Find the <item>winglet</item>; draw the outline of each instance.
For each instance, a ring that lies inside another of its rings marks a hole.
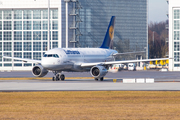
[[[114,32],[115,16],[112,16],[111,20],[108,27],[104,40],[100,48],[103,48],[110,49],[108,48],[112,49],[113,48],[113,44]]]

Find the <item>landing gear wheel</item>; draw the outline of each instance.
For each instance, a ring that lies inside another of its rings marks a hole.
[[[98,81],[98,78],[95,78],[96,81]]]
[[[60,80],[64,81],[65,79],[65,75],[63,74],[60,75]]]
[[[105,79],[102,77],[101,76],[100,81],[103,81]]]
[[[52,77],[52,81],[55,81],[55,77]]]
[[[59,77],[61,75],[57,74],[56,75],[56,81],[60,80]]]
[[[65,75],[60,73],[60,71],[53,71],[54,76],[52,78],[53,81],[57,81],[61,80],[64,81],[65,79]],[[59,73],[58,74],[58,72],[59,72]]]
[[[60,78],[56,77],[56,81],[60,80],[58,79]]]

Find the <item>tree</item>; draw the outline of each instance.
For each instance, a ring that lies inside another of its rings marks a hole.
[[[168,46],[166,42],[166,38],[168,38],[168,32],[165,27],[168,22],[169,21],[163,21],[165,22],[153,23],[152,22],[149,24],[148,31],[148,36],[149,52],[149,57],[152,58],[157,58],[166,57],[167,52],[168,50]]]

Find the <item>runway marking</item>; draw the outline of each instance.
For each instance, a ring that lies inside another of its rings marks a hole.
[[[38,78],[40,77],[28,77],[24,78],[26,77],[21,78],[17,77],[18,78],[0,78],[0,80],[50,80],[51,82],[52,78],[50,77],[44,77]],[[94,80],[94,77],[66,77],[66,80],[86,80],[84,79],[90,80]],[[117,83],[117,82],[122,83],[123,78],[103,78],[106,80],[112,80],[112,82]],[[176,83],[180,82],[180,81],[172,80],[174,81],[168,80],[170,81],[153,81],[156,83],[172,83],[175,82],[173,83],[178,82]]]
[[[0,80],[45,80],[46,79],[50,80],[53,78],[47,77],[40,78],[36,77],[32,77],[28,78],[0,78]],[[69,79],[95,79],[92,77],[68,77],[64,78],[68,80]]]

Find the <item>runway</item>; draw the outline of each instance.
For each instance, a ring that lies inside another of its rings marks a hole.
[[[108,72],[106,76],[104,77],[111,78],[153,78],[157,80],[168,80],[173,79],[180,80],[180,72],[176,71],[170,72],[171,71],[163,72],[155,70],[148,70],[146,71],[120,71],[116,73],[114,73]],[[31,71],[3,71],[5,72],[0,72],[0,78],[25,78],[34,77]],[[92,77],[90,73],[91,72],[63,72],[63,75],[64,73],[66,77]],[[53,75],[52,71],[51,73],[50,71],[45,77],[52,77]]]
[[[92,80],[74,80],[58,81],[38,80],[0,80],[0,91],[92,91],[100,90],[104,91],[109,90],[115,91],[114,90],[120,91],[118,90],[123,90],[127,91],[131,90],[146,91],[158,91],[156,90],[165,91],[179,91],[180,89],[180,82],[165,82],[145,83],[122,83],[121,80],[117,80],[117,82],[113,82],[112,80],[96,81]]]
[[[49,78],[50,79],[46,79],[18,80],[0,80],[0,91],[5,91],[9,92],[14,91],[94,91],[98,90],[103,91],[127,91],[131,90],[140,91],[179,91],[180,89],[180,77],[179,72],[169,72],[149,71],[121,71],[123,72],[113,73],[108,73],[104,81],[96,81],[92,78],[88,79],[67,79],[64,81],[53,81]],[[155,79],[155,83],[122,83],[122,78],[153,78]],[[92,77],[87,73],[65,73],[67,77],[72,77],[73,75],[76,77]],[[20,71],[19,74],[20,75],[22,75],[22,77],[26,77],[25,73],[29,73],[27,74],[28,78],[33,76],[28,76],[30,72],[26,72],[22,74]],[[16,73],[10,72],[8,73],[12,75],[15,74],[17,78],[18,74]],[[113,83],[113,79],[117,79],[117,81]],[[6,75],[4,74],[6,73],[0,73],[1,77],[3,76],[2,74]],[[49,77],[53,75],[51,75],[46,76]],[[14,76],[9,77],[10,78]]]

